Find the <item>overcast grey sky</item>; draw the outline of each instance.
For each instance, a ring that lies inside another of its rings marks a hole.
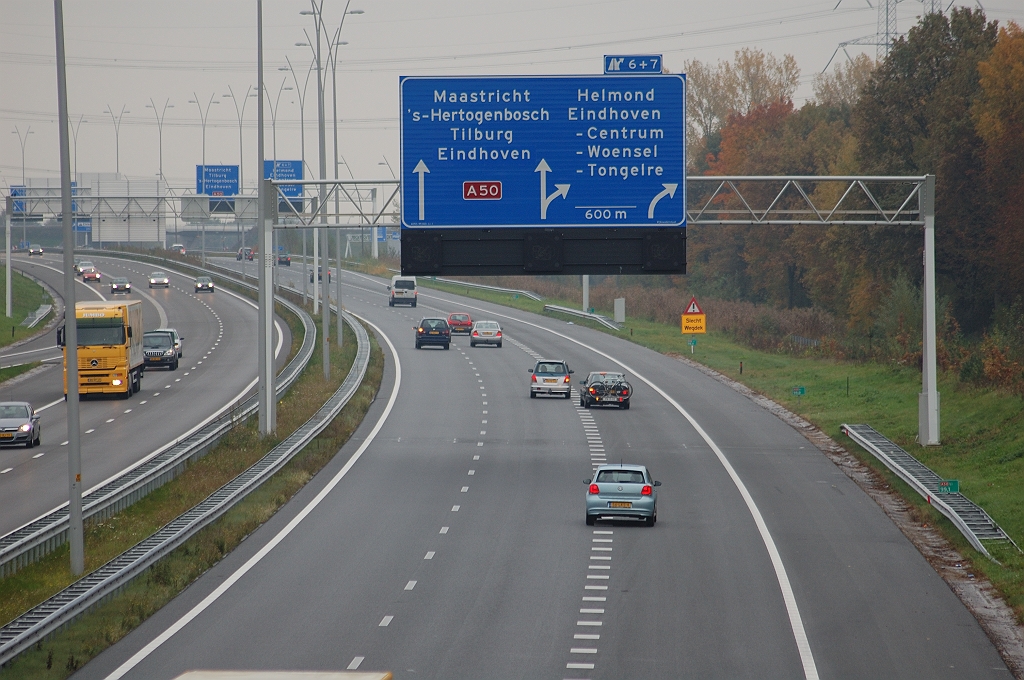
[[[357,179],[391,178],[384,157],[396,169],[399,157],[398,84],[399,75],[600,74],[603,54],[663,54],[666,68],[677,73],[685,59],[728,60],[742,46],[795,56],[802,71],[797,106],[811,96],[812,76],[823,69],[840,42],[876,33],[877,10],[862,0],[784,0],[516,0],[352,0],[349,9],[365,12],[345,17],[337,71],[339,149]],[[164,173],[173,185],[194,186],[195,166],[202,161],[202,132],[194,92],[205,108],[213,95],[206,131],[206,163],[237,164],[239,159],[239,123],[228,87],[240,98],[256,81],[256,0],[66,0],[64,4],[70,111],[75,124],[82,116],[77,142],[78,172],[114,172],[116,163],[114,125],[108,107],[116,114],[126,107],[120,132],[120,171],[128,177],[153,179],[158,174],[158,130],[150,99],[160,108],[169,100],[163,132]],[[53,4],[46,0],[0,0],[0,60],[5,76],[0,83],[0,187],[20,183],[23,164],[17,129],[25,136],[25,172],[28,177],[59,177]],[[310,7],[309,0],[264,0],[265,79],[271,100],[280,99],[276,128],[277,158],[300,158],[300,108],[296,90],[281,90],[287,56],[303,81],[311,60],[310,47],[296,46],[313,27],[312,17],[298,14]],[[256,178],[256,101],[249,98],[243,119],[244,177],[249,187]],[[306,161],[317,168],[315,74],[305,92]],[[1024,23],[1024,4],[1018,0],[985,0],[988,18]],[[922,12],[921,2],[905,0],[898,5],[898,30],[905,32]],[[324,19],[333,32],[341,20],[345,0],[324,0]],[[272,157],[271,111],[267,108],[267,158]],[[330,129],[328,133],[328,176],[333,159]],[[873,55],[875,47],[847,48],[852,56],[857,48]],[[332,115],[329,89],[326,115]]]

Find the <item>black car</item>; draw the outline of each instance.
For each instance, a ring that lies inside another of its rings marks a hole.
[[[240,261],[244,259],[249,261],[253,261],[254,257],[253,248],[249,247],[244,247],[239,249],[236,256],[236,260]]]
[[[283,266],[291,266],[291,259],[290,254],[286,253],[279,253],[277,257],[277,264]]]
[[[204,276],[200,276],[195,279],[194,289],[195,293],[204,292],[214,293],[215,289],[214,282],[210,277]]]
[[[414,329],[416,333],[415,344],[416,349],[420,349],[426,345],[441,345],[445,350],[449,349],[451,338],[451,329],[446,318],[423,318]]]
[[[131,293],[132,287],[131,282],[125,277],[115,277],[111,279],[111,293],[116,294],[120,293],[125,294]]]
[[[150,331],[143,334],[143,350],[146,368],[164,366],[173,371],[178,368],[178,353],[175,347],[173,335],[166,331]]]
[[[317,280],[321,282],[323,277],[322,274],[322,266],[317,266]],[[309,276],[310,283],[314,283],[314,275],[311,270]],[[332,271],[328,270],[328,283],[331,283],[331,272]]]
[[[589,408],[593,405],[614,405],[624,409],[629,409],[633,389],[622,372],[591,372],[586,380],[579,381],[583,387],[580,391],[580,407]]]

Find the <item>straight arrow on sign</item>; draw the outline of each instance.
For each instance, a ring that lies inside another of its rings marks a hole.
[[[418,205],[418,218],[421,222],[425,219],[424,202],[424,175],[430,172],[422,159],[417,164],[413,170],[414,174],[418,174],[418,192],[419,196]]]
[[[560,196],[566,198],[571,184],[555,184],[556,191],[549,196],[546,194],[546,174],[552,170],[544,158],[541,160],[534,172],[541,172],[540,185],[541,213],[541,219],[546,221],[546,215],[548,207],[552,201]]]

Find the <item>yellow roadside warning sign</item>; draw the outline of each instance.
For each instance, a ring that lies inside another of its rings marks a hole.
[[[706,334],[706,315],[700,307],[695,297],[692,297],[685,311],[681,316],[681,334]]]

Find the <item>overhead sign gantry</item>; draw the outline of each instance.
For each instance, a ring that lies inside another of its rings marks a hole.
[[[494,274],[535,272],[590,273],[676,272],[685,270],[685,77],[680,75],[635,74],[618,76],[459,77],[406,77],[401,79],[403,273]]]

